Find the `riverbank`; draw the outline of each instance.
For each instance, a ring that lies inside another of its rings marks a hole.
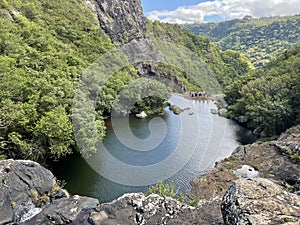
[[[273,180],[282,186],[282,192],[300,194],[300,130],[300,125],[289,130],[281,135],[278,140],[268,142],[261,144],[254,143],[254,144],[238,147],[231,156],[216,163],[215,167],[202,176],[195,178],[192,182],[193,189],[186,194],[192,199],[200,199],[199,203],[204,215],[213,224],[224,223],[220,206],[222,202],[223,197],[232,184],[232,183],[241,179],[247,180],[253,178],[253,173],[257,176]],[[277,205],[271,200],[265,199],[263,206],[259,210],[255,212],[255,206],[252,210],[248,211],[248,218],[253,217],[261,218],[254,224],[277,224],[278,220],[283,225],[281,212],[273,209]],[[296,222],[288,224],[298,224],[297,221],[300,221],[300,216],[299,212],[300,208],[299,204],[294,208],[299,211],[289,220]],[[284,208],[289,208],[290,201],[280,207]],[[263,213],[266,214],[264,219],[260,217]],[[251,201],[255,205],[255,198]],[[254,196],[254,192],[249,194]],[[213,219],[209,216],[214,215]],[[256,190],[247,190],[250,192]],[[273,222],[265,222],[269,220]]]

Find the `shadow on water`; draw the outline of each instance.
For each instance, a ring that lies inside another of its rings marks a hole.
[[[236,147],[240,144],[247,144],[255,141],[254,137],[249,130],[239,126],[234,122],[210,113],[210,109],[216,106],[210,101],[200,102],[192,100],[188,100],[174,94],[170,101],[174,104],[185,104],[192,105],[192,110],[197,111],[202,130],[194,153],[191,158],[185,166],[173,176],[166,180],[167,183],[173,180],[176,188],[183,192],[187,191],[191,188],[190,181],[194,178],[200,175],[213,166],[216,161],[229,156]],[[97,198],[102,202],[110,201],[128,192],[146,192],[150,186],[128,186],[116,183],[109,180],[96,173],[78,153],[54,165],[54,173],[58,179],[67,181],[66,188],[73,194],[77,194],[89,196]],[[180,134],[181,124],[178,116],[167,110],[167,114],[161,117],[167,126],[167,133],[161,144],[149,151],[143,152],[139,151],[135,151],[121,144],[114,132],[111,121],[107,119],[107,135],[103,142],[110,154],[119,160],[131,165],[139,166],[150,165],[157,163],[168,157],[176,147],[177,143],[180,138]],[[140,120],[130,116],[130,127],[133,134],[140,139],[146,138],[150,135],[149,124],[150,118]],[[186,124],[192,129],[196,129],[192,120],[191,124]],[[113,122],[118,125],[121,119]],[[183,116],[189,116],[188,112]],[[161,171],[153,171],[158,174]],[[187,140],[190,142],[196,141],[194,140]],[[178,158],[177,161],[182,159]]]

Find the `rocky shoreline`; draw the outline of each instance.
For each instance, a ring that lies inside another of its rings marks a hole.
[[[230,157],[220,161],[216,164],[215,168],[200,177],[194,179],[192,182],[193,190],[186,194],[193,199],[201,199],[200,204],[205,215],[206,213],[208,221],[210,220],[209,216],[213,213],[214,217],[210,224],[223,224],[222,211],[225,211],[225,208],[220,208],[224,196],[227,190],[232,190],[233,187],[241,184],[245,194],[242,198],[237,200],[249,201],[254,205],[251,211],[247,211],[247,218],[255,218],[255,222],[241,223],[240,224],[284,224],[284,219],[281,219],[281,223],[277,221],[283,215],[290,215],[285,213],[293,205],[288,201],[281,203],[281,209],[276,212],[266,212],[267,207],[262,207],[254,198],[258,189],[265,185],[259,183],[272,182],[274,185],[274,189],[281,188],[281,192],[276,194],[269,192],[270,196],[280,194],[291,195],[299,200],[296,206],[296,214],[290,219],[285,219],[291,224],[299,224],[300,218],[300,207],[299,203],[300,187],[300,161],[295,156],[300,154],[300,126],[297,126],[282,134],[278,140],[259,144],[255,143],[250,145],[242,146],[238,147]],[[274,205],[275,199],[271,199],[265,204]],[[248,170],[236,173],[246,165],[248,166]],[[261,178],[251,178],[257,172]],[[269,179],[262,182],[256,179]],[[238,224],[228,222],[224,224]],[[277,197],[280,199],[279,195]]]
[[[234,152],[232,156],[217,163],[216,167],[192,181],[193,188],[191,192],[187,193],[190,198],[200,200],[195,208],[170,198],[164,198],[154,194],[147,196],[141,193],[126,194],[112,202],[102,204],[96,199],[77,195],[69,196],[68,192],[60,187],[52,173],[37,163],[25,160],[6,160],[0,161],[0,224],[99,224],[103,225],[118,224],[134,225],[157,224],[183,225],[188,224],[276,224],[299,224],[300,218],[300,164],[299,160],[300,146],[300,125],[284,133],[277,141],[241,146]]]

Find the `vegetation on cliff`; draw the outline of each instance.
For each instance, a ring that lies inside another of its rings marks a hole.
[[[111,40],[100,27],[98,19],[84,1],[67,0],[62,4],[56,1],[21,1],[14,0],[10,1],[2,0],[0,4],[0,22],[1,26],[0,39],[0,72],[1,76],[0,91],[0,158],[25,158],[43,162],[47,159],[58,159],[72,153],[76,147],[72,128],[71,115],[73,100],[77,84],[86,68],[103,54],[115,47]],[[148,34],[158,39],[161,35],[166,39],[187,47],[193,51],[208,65],[205,69],[213,72],[221,83],[228,83],[249,70],[248,64],[237,52],[230,52],[224,53],[215,48],[208,39],[200,38],[176,25],[153,23],[148,21]],[[138,77],[137,71],[131,66],[127,66],[109,79],[99,93],[96,104],[96,118],[97,130],[101,138],[105,135],[104,117],[111,114],[111,108],[119,92],[123,86],[128,84]],[[157,105],[157,99],[139,99],[134,109],[150,111],[150,107]],[[194,78],[180,70],[181,78],[188,84],[188,88],[200,87]],[[173,75],[177,69],[166,65],[160,65],[159,70],[168,71]],[[170,34],[173,38],[167,38]]]
[[[258,129],[258,132],[262,132],[268,136],[280,133],[293,125],[299,124],[300,120],[300,47],[296,47],[291,50],[285,52],[277,58],[273,60],[265,66],[250,73],[235,82],[226,88],[226,99],[229,104],[228,108],[230,117],[245,122],[251,129]]]
[[[47,158],[57,159],[72,152],[74,144],[70,115],[74,92],[77,83],[83,70],[102,54],[113,47],[109,37],[98,27],[97,20],[83,2],[74,0],[66,1],[62,4],[58,1],[4,1],[0,2],[0,24],[1,29],[0,36],[0,72],[1,76],[0,91],[0,155],[15,158],[28,158],[39,161],[43,161]],[[123,83],[126,77],[118,77]]]
[[[300,39],[299,35],[300,31],[300,15],[294,15],[296,16],[276,17],[272,17],[255,19],[247,16],[242,19],[237,19],[216,23],[188,24],[183,26],[196,34],[207,37],[214,41],[218,47],[224,50],[232,49],[244,53],[247,58],[250,59],[252,64],[256,66],[261,66],[277,55],[284,51],[300,44]]]
[[[238,77],[243,75],[251,69],[251,65],[248,60],[239,53],[233,50],[223,51],[219,50],[208,38],[198,36],[176,24],[171,24],[161,23],[158,21],[153,22],[148,20],[147,23],[147,27],[149,36],[155,38],[173,43],[184,46],[189,49],[200,57],[200,59],[207,65],[202,68],[204,74],[208,69],[212,72],[211,76],[215,76],[220,84],[224,87],[229,84],[233,81]],[[194,78],[189,76],[189,74],[185,74],[184,71],[179,71],[178,68],[163,66],[161,66],[160,69],[169,70],[174,70],[171,72],[179,74],[179,77],[183,78],[187,80],[189,84],[194,84],[198,82],[206,82],[205,80],[195,81]],[[193,88],[193,86],[191,85],[187,87]]]

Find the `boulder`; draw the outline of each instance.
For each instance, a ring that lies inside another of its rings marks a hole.
[[[4,224],[9,222],[18,221],[27,213],[31,210],[31,205],[34,204],[38,207],[39,201],[39,196],[48,196],[51,192],[53,187],[53,183],[54,175],[48,170],[43,167],[37,163],[31,161],[25,160],[4,160],[0,162],[0,209],[0,224]]]
[[[69,224],[73,222],[77,218],[79,214],[85,211],[95,208],[100,203],[97,199],[86,197],[75,195],[71,197],[55,200],[48,205],[38,214],[30,219],[27,220],[19,224],[26,225],[30,225],[34,224],[36,225],[41,224],[41,225],[64,224]]]
[[[235,119],[240,123],[247,123],[248,121],[248,117],[244,116],[240,116],[236,118]]]
[[[170,105],[169,108],[172,112],[173,111],[174,114],[178,115],[184,111],[184,110],[179,107],[175,105]]]
[[[263,178],[255,178],[251,179],[238,179],[232,184],[224,196],[222,202],[221,209],[225,225],[241,224],[239,225],[264,224],[283,224],[285,223],[298,225],[300,220],[300,196],[288,192],[281,186],[270,180]]]
[[[210,109],[210,112],[213,114],[218,114],[219,110],[218,112],[218,109]]]
[[[147,117],[149,116],[143,111],[139,114],[136,114],[136,117],[142,119],[146,118]]]
[[[253,178],[261,177],[260,176],[258,171],[257,171],[252,167],[247,165],[243,165],[242,168],[238,169],[235,171],[234,172],[238,177],[246,179]]]
[[[221,108],[221,110],[220,108],[218,112],[219,116],[226,117],[226,115],[228,111],[227,109],[223,108]]]

